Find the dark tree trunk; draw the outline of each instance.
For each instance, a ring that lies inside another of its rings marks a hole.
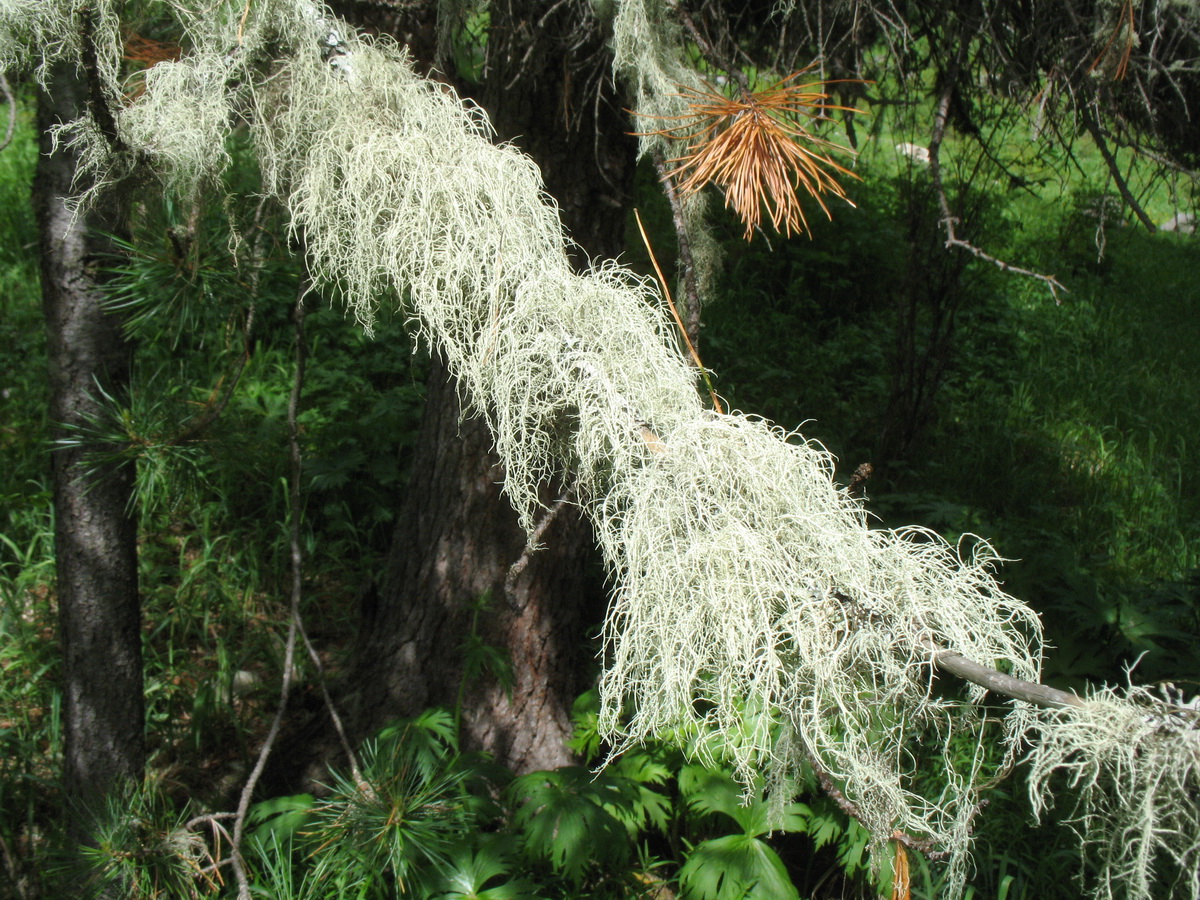
[[[564,507],[538,541],[546,548],[533,554],[508,593],[504,586],[510,569],[521,557],[527,540],[499,487],[503,474],[482,421],[462,418],[455,389],[435,359],[408,497],[399,521],[375,612],[366,616],[358,657],[359,729],[436,705],[454,708],[462,694],[462,736],[466,746],[487,751],[518,772],[554,767],[572,761],[564,742],[570,735],[569,705],[584,684],[588,665],[585,630],[602,608],[602,585],[590,528],[573,507]],[[587,254],[611,258],[623,249],[624,209],[632,184],[634,149],[612,90],[611,61],[602,29],[584,2],[565,4],[546,18],[552,2],[492,3],[487,66],[480,97],[502,139],[513,139],[541,165],[548,191],[558,200],[568,232]],[[464,678],[464,647],[471,636],[508,654],[514,679],[508,692],[493,673]],[[492,599],[476,614],[471,606],[485,595]]]
[[[144,764],[143,697],[135,523],[130,506],[133,472],[130,464],[111,465],[90,474],[88,454],[104,447],[58,446],[51,454],[54,495],[59,631],[63,657],[64,788],[73,801],[92,802],[123,779],[140,780]],[[86,85],[70,66],[61,65],[39,99],[38,113],[42,139],[33,197],[39,222],[44,314],[48,336],[50,410],[55,440],[72,435],[67,426],[80,426],[99,414],[101,392],[120,399],[128,388],[130,351],[117,320],[104,312],[96,278],[100,256],[110,248],[103,234],[116,232],[123,218],[113,203],[76,216],[67,208],[77,161],[71,150],[61,147],[51,156],[47,128],[80,116],[88,107]]]

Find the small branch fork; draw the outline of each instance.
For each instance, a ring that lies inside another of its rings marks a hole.
[[[8,108],[8,120],[4,137],[0,142],[0,152],[8,147],[13,138],[17,119],[17,108],[16,101],[9,84],[3,72],[0,70],[0,91]]]
[[[968,48],[968,42],[960,37],[958,49],[944,78],[945,82],[938,103],[929,148],[929,173],[936,192],[942,224],[946,231],[945,248],[957,247],[965,250],[977,258],[991,263],[1002,271],[1025,276],[1042,281],[1050,291],[1056,303],[1061,303],[1058,291],[1067,292],[1066,288],[1053,276],[1013,265],[988,253],[970,242],[958,236],[956,228],[960,220],[951,210],[941,173],[940,148],[944,138],[955,85]]]
[[[300,612],[303,589],[303,557],[301,537],[301,454],[298,417],[304,381],[307,352],[304,329],[305,300],[311,289],[311,280],[306,275],[300,280],[293,312],[295,335],[295,373],[288,407],[289,449],[291,469],[289,481],[289,536],[292,570],[289,625],[285,646],[279,704],[253,769],[242,790],[236,813],[202,817],[189,823],[189,827],[206,822],[229,837],[231,848],[230,857],[217,865],[232,864],[238,885],[238,900],[250,900],[250,887],[241,850],[251,798],[280,732],[289,697],[293,676],[297,637],[302,641],[316,669],[325,701],[357,784],[364,784],[357,761],[324,680],[321,661],[305,631]],[[215,820],[229,817],[234,819],[232,835]]]

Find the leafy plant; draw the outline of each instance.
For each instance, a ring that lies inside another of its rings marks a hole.
[[[135,900],[190,900],[213,894],[220,885],[212,854],[204,840],[188,825],[186,808],[179,812],[174,811],[156,784],[149,782],[143,785],[126,785],[123,790],[108,795],[85,821],[86,838],[80,859],[84,869],[67,868],[60,875],[62,886],[96,897],[117,895]]]

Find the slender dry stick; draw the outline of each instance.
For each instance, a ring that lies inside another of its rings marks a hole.
[[[635,208],[635,217],[641,236],[646,247],[662,288],[664,296],[692,358],[700,373],[710,394],[716,412],[723,413],[723,409],[712,386],[710,379],[690,339],[686,328],[671,297],[669,286],[660,267],[645,230],[639,212]]]
[[[5,149],[13,139],[17,117],[17,108],[16,101],[9,84],[3,72],[0,72],[0,91],[3,95],[8,108],[8,121],[4,137],[0,144],[0,150]]]
[[[251,6],[252,0],[246,0],[245,6],[241,15],[237,31],[237,45],[239,48],[243,45],[244,31],[245,25],[247,21]]]
[[[686,325],[685,331],[692,346],[699,348],[700,302],[694,261],[684,215],[683,205],[664,155],[661,151],[656,149],[653,155],[653,162],[672,210],[672,216],[677,238],[679,261],[684,292],[684,318]]]
[[[298,413],[303,384],[306,355],[304,335],[305,299],[311,285],[306,273],[301,277],[294,308],[295,348],[295,373],[288,408],[288,417],[291,474],[289,488],[289,533],[292,569],[291,608],[284,656],[279,705],[254,767],[242,791],[235,820],[231,851],[239,887],[237,900],[250,900],[250,889],[241,852],[246,816],[254,789],[265,768],[268,757],[278,736],[286,709],[291,685],[297,635],[299,628],[299,608],[302,595],[303,560],[300,536],[301,498],[300,491],[301,458],[299,438]]]
[[[945,75],[945,83],[939,99],[929,146],[929,174],[935,189],[946,235],[944,246],[961,248],[978,258],[991,263],[1001,270],[1037,279],[1046,284],[1056,302],[1060,303],[1058,291],[1067,292],[1065,287],[1053,276],[1013,265],[986,252],[970,242],[958,237],[956,227],[959,220],[951,210],[941,173],[940,148],[944,139],[954,87],[968,48],[968,43],[960,34],[958,50]]]

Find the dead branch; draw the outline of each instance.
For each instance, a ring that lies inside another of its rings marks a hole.
[[[0,91],[3,95],[8,108],[8,120],[4,137],[0,144],[0,151],[6,148],[13,139],[17,117],[17,108],[16,101],[9,84],[3,72],[0,72]]]
[[[968,46],[967,41],[959,39],[957,52],[944,76],[944,84],[938,102],[929,148],[929,173],[936,193],[943,226],[946,232],[945,248],[957,247],[966,250],[976,257],[991,263],[1001,270],[1037,279],[1047,285],[1056,303],[1060,303],[1058,291],[1066,292],[1066,288],[1053,276],[1016,266],[988,253],[970,242],[959,237],[957,233],[958,219],[951,210],[941,173],[940,148],[944,138],[955,86]]]
[[[1118,190],[1126,204],[1134,213],[1150,233],[1157,232],[1157,227],[1133,195],[1115,157],[1112,153],[1105,140],[1091,106],[1086,105],[1081,108],[1082,122],[1100,153],[1110,174],[1113,178]]]
[[[947,673],[1001,695],[1047,708],[1080,707],[1085,702],[1075,694],[1063,691],[1041,684],[1025,681],[1003,673],[969,659],[956,651],[941,647],[926,638],[919,645],[928,652],[935,667]]]

